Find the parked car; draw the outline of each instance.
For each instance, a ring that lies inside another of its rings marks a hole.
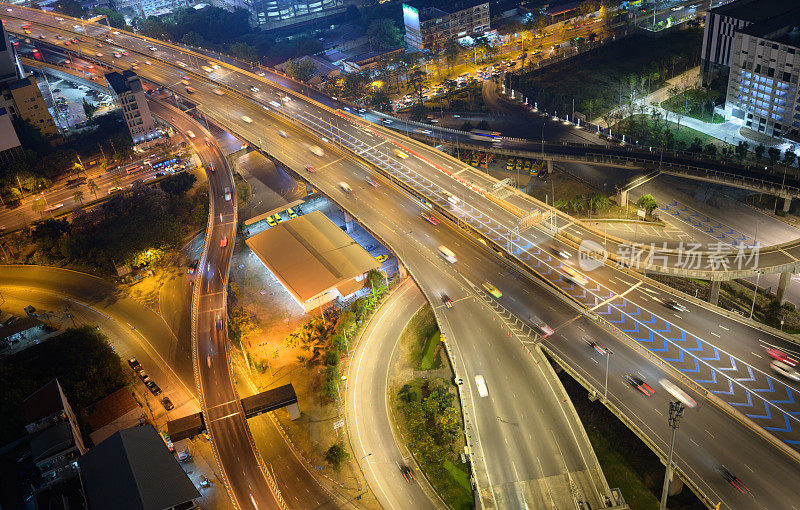
[[[128,359],[128,363],[131,368],[135,371],[139,369],[141,366],[137,359],[134,357],[132,357]]]
[[[169,397],[164,396],[160,401],[165,410],[169,411],[174,409],[174,406]]]

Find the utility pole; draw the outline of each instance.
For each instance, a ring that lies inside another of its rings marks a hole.
[[[680,418],[682,417],[685,408],[683,404],[679,402],[670,402],[669,418],[668,422],[672,430],[670,446],[662,491],[662,495],[660,505],[660,510],[666,510],[666,504],[668,496],[668,492],[672,473],[672,462],[676,432],[678,427]]]

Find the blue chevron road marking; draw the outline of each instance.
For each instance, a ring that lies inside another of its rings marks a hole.
[[[755,381],[755,376],[753,375],[752,368],[748,366],[747,370],[750,376],[749,378],[737,378],[734,380],[741,382],[751,382]]]
[[[718,370],[723,371],[734,371],[738,370],[735,359],[731,357],[729,357],[731,363],[731,367],[727,368],[718,368]]]
[[[719,351],[716,347],[712,347],[714,351],[714,355],[713,357],[705,358],[700,357],[701,360],[708,361],[719,361],[720,357],[719,356]]]
[[[795,404],[795,400],[793,395],[793,391],[787,386],[783,385],[783,388],[786,392],[788,399],[788,400],[779,401],[777,400],[773,400],[773,403],[778,404]],[[771,379],[767,379],[770,380],[771,383]]]
[[[771,378],[767,376],[766,381],[768,386],[767,388],[763,388],[753,389],[750,391],[759,392],[774,392],[775,390],[774,385]],[[778,402],[772,401],[773,403],[777,403]]]
[[[745,391],[745,395],[748,402],[732,402],[728,401],[727,403],[730,405],[740,407],[738,406],[743,406],[752,407],[752,398],[750,392]],[[771,419],[771,414],[768,408],[765,403],[765,411],[769,414],[764,416],[759,416],[759,418],[764,418]]]
[[[717,384],[717,375],[715,370],[711,370],[711,379],[701,380],[695,378],[695,382],[702,384],[706,383],[711,384]],[[732,386],[732,382],[728,379],[729,388],[729,392],[725,392],[717,391],[713,392],[716,394],[724,394],[733,395],[734,392]]]

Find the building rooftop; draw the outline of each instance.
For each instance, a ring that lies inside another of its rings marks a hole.
[[[766,20],[751,25],[741,30],[742,33],[766,39],[772,41],[796,47],[800,47],[800,6],[796,6],[794,9],[790,10]]]
[[[106,73],[105,77],[109,85],[117,95],[133,91],[138,91],[131,87],[132,79],[134,78],[138,79],[138,75],[132,70],[126,70],[121,73],[117,72]],[[142,88],[140,84],[138,88]]]
[[[0,327],[0,340],[3,340],[16,334],[44,324],[44,323],[34,317],[24,317],[6,326]],[[1,111],[0,115],[2,115]]]
[[[246,243],[290,292],[302,303],[343,282],[380,266],[375,258],[343,231],[320,211],[316,211],[279,224],[249,238]]]
[[[128,412],[139,409],[139,405],[133,397],[130,391],[127,387],[123,387],[100,400],[88,406],[85,411],[89,425],[93,431],[96,431],[128,413]]]
[[[201,496],[164,442],[151,425],[120,430],[78,459],[89,509],[144,510],[160,510],[173,507]]]
[[[405,4],[416,9],[419,14],[419,21],[422,22],[437,18],[443,17],[453,13],[487,3],[489,0],[471,0],[457,1],[448,3],[446,7],[444,5],[436,6],[430,5],[430,2],[422,0],[411,3],[406,2]]]
[[[709,11],[720,15],[727,16],[755,23],[766,20],[791,10],[797,5],[790,0],[739,0],[720,6]]]
[[[63,421],[35,434],[30,439],[32,457],[35,462],[45,459],[72,446],[75,442],[73,436],[71,427],[69,421]]]
[[[22,404],[25,421],[27,425],[48,417],[64,409],[62,402],[61,395],[60,386],[57,379],[53,379],[23,400]]]

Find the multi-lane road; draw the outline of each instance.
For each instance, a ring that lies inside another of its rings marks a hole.
[[[433,230],[418,215],[420,206],[386,185],[378,190],[362,185],[350,195],[339,191],[337,182],[362,178],[366,169],[343,155],[332,152],[317,163],[306,146],[320,139],[286,126],[287,139],[278,134],[281,124],[270,108],[322,130],[334,128],[335,140],[346,146],[362,143],[356,152],[437,205],[438,209],[484,233],[489,239],[506,240],[517,258],[525,261],[554,286],[593,307],[604,302],[596,313],[611,316],[603,325],[624,324],[610,335],[593,320],[582,327],[611,346],[622,331],[661,336],[666,349],[652,347],[649,351],[668,359],[672,348],[677,359],[690,361],[683,373],[699,384],[703,376],[719,377],[720,387],[711,390],[718,398],[741,397],[748,410],[757,405],[778,415],[775,423],[751,410],[749,420],[765,423],[788,442],[798,430],[792,414],[796,389],[767,374],[757,339],[785,347],[784,340],[694,304],[689,313],[673,314],[663,307],[660,299],[674,295],[626,272],[605,266],[593,271],[585,284],[577,284],[564,274],[564,263],[552,254],[555,246],[543,228],[515,238],[508,234],[515,222],[503,208],[449,175],[467,171],[464,165],[396,134],[335,115],[299,97],[285,102],[283,93],[249,92],[251,86],[264,88],[270,85],[257,77],[226,67],[218,78],[244,94],[236,97],[228,87],[218,95],[196,67],[192,78],[197,84],[195,96],[206,112],[252,142],[259,143],[298,172],[311,160],[319,170],[308,178],[359,217],[397,250],[433,302],[437,288],[448,288],[450,296],[475,297],[481,280],[496,277],[507,286],[510,269],[503,269],[495,276],[486,265],[492,257],[483,246],[465,243],[462,237],[442,228]],[[524,357],[525,349],[498,349],[500,341],[487,351],[487,339],[496,334],[496,324],[488,327],[480,321],[497,319],[481,307],[470,311],[465,299],[457,324],[440,317],[444,331],[452,335],[454,355],[465,375],[485,374],[492,398],[477,400],[474,387],[464,386],[468,432],[475,435],[475,464],[484,463],[477,471],[482,500],[500,504],[527,501],[527,488],[539,484],[556,465],[561,476],[592,469],[593,463],[585,457],[578,432],[570,432],[571,421],[555,402],[542,412],[540,399],[557,401],[555,388],[547,388],[547,378],[535,373],[537,365]],[[796,478],[796,464],[758,436],[708,401],[703,408],[720,414],[713,439],[695,437],[694,451],[705,457],[689,461],[700,479],[692,479],[709,494],[719,494],[730,507],[783,507],[788,500],[787,481]],[[746,477],[746,468],[768,474],[752,475],[759,483],[750,485],[756,498],[729,503],[724,482],[712,472],[720,456],[708,445],[719,437],[729,444],[735,438],[753,452],[748,459],[733,459],[725,465]],[[513,432],[497,417],[510,414],[516,423],[534,423],[546,416],[549,424],[558,423],[560,413],[565,415],[552,440],[561,451],[536,470],[532,462],[547,436],[516,438],[533,449],[502,444]],[[500,303],[510,308],[508,300],[521,300],[525,304],[514,313],[525,322],[533,309],[543,317],[548,314],[542,298],[549,295],[517,273],[520,289],[508,291]],[[157,83],[170,83],[180,71],[173,65],[154,64],[140,74]],[[435,254],[436,245],[452,235],[448,245],[459,255],[458,274]],[[650,374],[655,366],[622,344],[617,348],[630,353],[631,369]],[[642,421],[653,424],[660,407],[654,399],[641,399],[648,415]],[[597,373],[593,359],[577,356],[566,361],[588,372]],[[582,332],[564,331],[563,335],[571,346],[581,346]],[[585,490],[586,496],[602,497],[603,483],[593,483]],[[772,465],[784,468],[780,488],[768,471]],[[762,387],[784,392],[784,396],[765,400]],[[498,432],[490,438],[492,448],[482,448],[482,437],[489,430]],[[706,349],[710,352],[700,368],[691,361],[700,359],[696,353]],[[739,329],[735,337],[727,332],[724,352],[721,329]],[[509,397],[517,388],[533,401]],[[575,310],[549,298],[554,309]],[[399,158],[393,150],[408,151],[410,158]],[[528,393],[534,379],[544,385]],[[443,190],[459,198],[454,205]],[[441,167],[452,166],[446,174]]]

